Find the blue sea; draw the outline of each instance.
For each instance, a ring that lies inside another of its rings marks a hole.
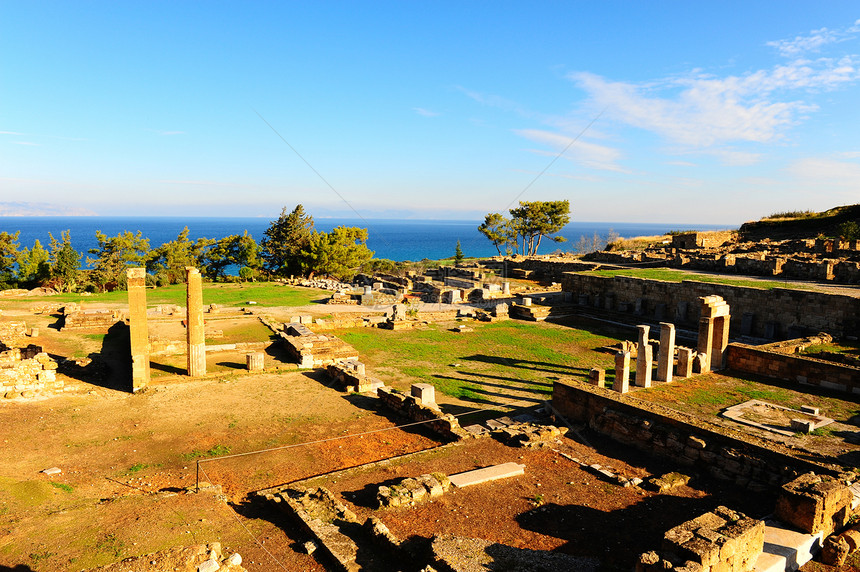
[[[49,242],[49,233],[59,240],[62,231],[69,230],[73,246],[85,255],[89,249],[97,247],[95,233],[98,229],[110,237],[124,231],[140,232],[149,239],[151,249],[172,240],[188,225],[191,240],[203,237],[217,239],[247,231],[259,242],[272,220],[265,218],[153,217],[0,217],[0,230],[12,233],[20,230],[19,243],[21,248],[33,246],[36,239],[47,249]],[[315,219],[315,228],[320,231],[329,231],[337,226],[356,226],[369,229],[368,245],[377,258],[385,258],[398,261],[447,258],[453,256],[458,239],[465,255],[471,257],[493,256],[497,254],[496,248],[476,229],[482,221],[359,219]],[[573,251],[582,236],[590,238],[595,234],[605,237],[612,230],[624,238],[662,234],[672,230],[714,230],[732,228],[728,225],[704,225],[686,226],[675,224],[647,223],[571,222],[560,233],[568,242],[557,243],[545,238],[540,246],[539,255],[558,251]]]

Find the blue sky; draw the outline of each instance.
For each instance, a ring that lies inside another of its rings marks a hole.
[[[822,209],[860,201],[860,11],[857,2],[325,2],[53,2],[0,0],[0,203],[24,202],[38,208],[116,215],[277,216],[281,207],[301,203],[315,216],[397,217],[475,219],[490,211],[504,212],[515,200],[570,200],[574,220],[736,224],[781,210]]]

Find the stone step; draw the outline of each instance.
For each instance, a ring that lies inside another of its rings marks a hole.
[[[473,470],[449,476],[452,485],[461,488],[495,480],[522,475],[524,474],[525,465],[512,462],[502,464]]]
[[[821,548],[823,539],[821,533],[815,534],[808,534],[795,531],[779,521],[765,520],[764,547],[763,552],[759,555],[754,568],[754,572],[794,572],[810,560]]]

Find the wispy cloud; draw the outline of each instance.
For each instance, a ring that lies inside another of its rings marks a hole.
[[[565,152],[564,157],[584,166],[595,169],[622,172],[626,171],[617,164],[621,157],[620,151],[610,147],[593,143],[580,139],[571,145]],[[554,148],[555,152],[548,152],[544,150],[534,150],[532,151],[543,155],[556,155],[571,143],[572,138],[560,134],[538,129],[520,129],[513,132],[527,139]]]
[[[19,132],[9,131],[0,131],[0,134],[7,135],[14,135],[18,136],[23,135],[23,134]]]
[[[31,146],[41,146],[41,144],[33,142],[25,141],[16,141],[12,143],[16,145]]]
[[[442,114],[439,113],[418,107],[412,109],[419,115],[426,117],[436,117]]]
[[[823,28],[811,31],[809,34],[796,37],[792,39],[785,39],[767,42],[766,45],[776,48],[780,54],[786,57],[795,57],[805,52],[818,51],[825,45],[848,40],[855,38],[860,30],[860,20],[857,20],[853,25],[847,28],[834,30]]]
[[[845,54],[834,57],[801,58],[803,53],[860,34],[860,21],[853,26],[839,31],[818,30],[807,36],[771,43],[783,53],[795,57],[770,68],[750,71],[739,75],[718,76],[695,69],[683,75],[639,83],[613,80],[590,72],[573,72],[567,77],[587,93],[595,107],[605,108],[607,117],[620,123],[654,133],[674,143],[703,150],[737,142],[770,143],[783,139],[788,129],[804,120],[807,115],[819,109],[812,99],[814,93],[835,89],[860,81],[860,59],[857,55]],[[748,164],[756,157],[731,151],[720,153],[729,163]]]

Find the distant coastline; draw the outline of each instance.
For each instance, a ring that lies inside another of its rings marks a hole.
[[[241,234],[246,230],[258,241],[263,238],[263,233],[272,221],[267,217],[130,217],[68,216],[5,216],[0,219],[0,230],[12,233],[20,230],[19,243],[22,248],[32,246],[37,239],[47,248],[50,232],[57,239],[62,231],[70,230],[72,246],[86,255],[89,248],[96,248],[95,231],[99,230],[111,237],[123,231],[141,232],[145,238],[149,238],[151,249],[174,239],[186,225],[189,229],[189,238],[194,239],[203,237],[218,239],[234,234]],[[423,219],[386,219],[315,218],[316,228],[321,231],[328,231],[337,226],[358,226],[369,230],[368,246],[375,252],[375,257],[391,259],[396,261],[446,258],[453,255],[458,239],[466,256],[483,257],[497,255],[496,248],[476,229],[481,221],[459,221]],[[538,254],[548,254],[557,250],[573,251],[580,237],[605,236],[612,230],[623,237],[630,237],[663,234],[672,230],[718,230],[731,228],[731,225],[684,225],[664,223],[626,223],[573,221],[563,229],[561,235],[568,239],[561,244],[545,239]]]

